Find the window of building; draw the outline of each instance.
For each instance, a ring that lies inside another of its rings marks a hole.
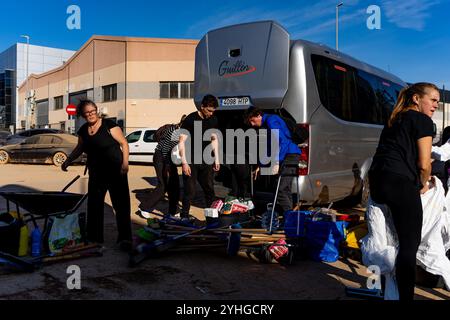
[[[160,99],[192,99],[194,95],[194,82],[160,82]]]
[[[54,98],[54,110],[58,110],[63,109],[63,96],[59,96]]]
[[[116,101],[117,99],[117,84],[114,84],[110,85],[101,87],[103,88],[103,102],[107,102]]]

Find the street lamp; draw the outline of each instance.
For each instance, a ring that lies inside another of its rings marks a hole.
[[[21,35],[20,37],[26,38],[27,42],[27,50],[26,69],[26,104],[25,109],[26,125],[26,130],[30,129],[29,108],[30,110],[29,101],[29,96],[28,98],[29,92],[29,47],[30,37],[27,35]]]
[[[336,50],[339,51],[339,21],[338,23],[339,17],[339,6],[340,8],[343,4],[343,2],[342,2],[337,5],[336,6]]]

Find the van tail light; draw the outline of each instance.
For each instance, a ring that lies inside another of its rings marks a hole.
[[[303,144],[299,145],[299,147],[302,153],[301,153],[297,172],[298,176],[303,176],[308,175],[309,171],[309,153],[310,129],[310,125],[308,124],[298,124],[298,126],[304,129],[308,132],[308,139]]]

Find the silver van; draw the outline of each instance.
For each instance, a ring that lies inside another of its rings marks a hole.
[[[362,202],[366,201],[368,192],[367,174],[384,124],[390,114],[400,91],[406,84],[398,77],[325,46],[302,40],[291,40],[288,32],[275,21],[263,21],[230,26],[210,31],[201,40],[196,48],[195,73],[195,103],[198,108],[204,95],[211,94],[219,98],[218,117],[231,119],[251,106],[258,107],[266,112],[291,117],[298,125],[309,129],[309,141],[301,146],[303,153],[298,172],[298,179],[294,179],[292,189],[295,194],[298,182],[301,201],[307,204],[324,204],[343,199],[349,196],[361,197]]]

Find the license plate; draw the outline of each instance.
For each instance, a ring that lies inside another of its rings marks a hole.
[[[222,107],[239,106],[249,106],[251,105],[250,101],[250,97],[232,97],[228,98],[225,98],[221,99],[221,105]]]

